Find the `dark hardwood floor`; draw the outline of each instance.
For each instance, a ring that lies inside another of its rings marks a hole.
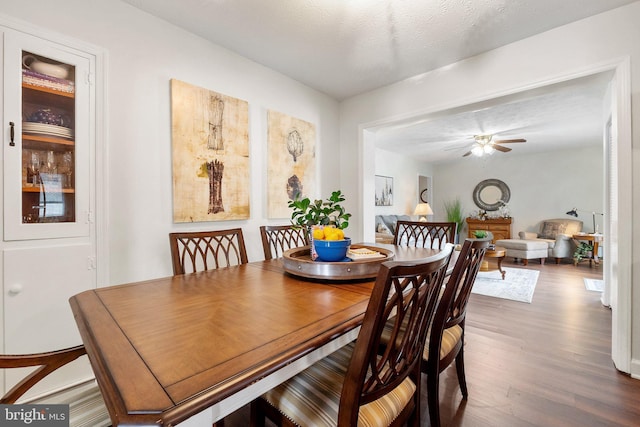
[[[586,262],[576,266],[567,262],[559,265],[530,263],[527,267],[516,265],[509,259],[502,265],[540,270],[540,275],[531,304],[472,294],[467,315],[465,358],[469,399],[462,401],[454,366],[450,367],[441,374],[440,386],[441,418],[443,427],[497,426],[501,427],[540,426],[640,426],[640,382],[616,370],[611,359],[611,311],[600,303],[600,293],[586,290],[582,278],[602,278],[602,266],[590,267]],[[225,427],[247,426],[249,410],[245,407],[225,419]],[[429,426],[425,382],[422,391],[422,425]]]

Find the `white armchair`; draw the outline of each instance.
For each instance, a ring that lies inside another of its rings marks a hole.
[[[534,232],[520,231],[519,234],[520,239],[547,242],[548,246],[548,257],[555,258],[557,264],[563,258],[572,258],[575,246],[572,236],[582,230],[582,221],[574,219],[548,219],[541,222],[538,233]]]

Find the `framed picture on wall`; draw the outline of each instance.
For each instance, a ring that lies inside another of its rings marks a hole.
[[[389,206],[393,205],[393,178],[391,177],[376,175],[375,178],[375,206]]]

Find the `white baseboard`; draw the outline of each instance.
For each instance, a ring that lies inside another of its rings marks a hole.
[[[632,378],[640,380],[640,360],[638,359],[632,359],[631,362],[631,370],[630,374]]]
[[[102,396],[95,380],[91,380],[32,400],[28,402],[20,402],[37,404],[41,403],[58,404],[69,404],[70,408],[70,427],[106,427],[111,425],[111,421],[103,400]]]

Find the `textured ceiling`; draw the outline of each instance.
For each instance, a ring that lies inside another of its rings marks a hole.
[[[402,80],[589,16],[630,3],[634,0],[285,0],[122,0],[127,3],[275,70],[340,100]],[[406,123],[378,131],[379,145],[395,150],[411,151],[414,155],[436,161],[456,158],[465,152],[473,135],[480,132],[497,133],[499,137],[525,137],[527,144],[511,144],[514,153],[597,140],[602,131],[602,115],[598,116],[606,82],[587,80],[565,86],[553,87],[554,91],[529,93],[422,119],[418,125]],[[453,145],[462,147],[459,152],[450,149]]]
[[[630,3],[634,0],[269,0],[124,0],[125,2],[291,77],[338,99],[342,99],[416,75],[536,34],[573,21]]]
[[[604,117],[603,108],[607,86],[612,77],[611,73],[603,73],[500,98],[414,119],[409,122],[386,126],[375,130],[377,147],[401,153],[430,162],[457,160],[472,147],[474,135],[493,134],[493,140],[523,138],[528,142],[508,144],[512,154],[521,154],[601,144]],[[495,152],[492,156],[505,156],[504,153]]]

